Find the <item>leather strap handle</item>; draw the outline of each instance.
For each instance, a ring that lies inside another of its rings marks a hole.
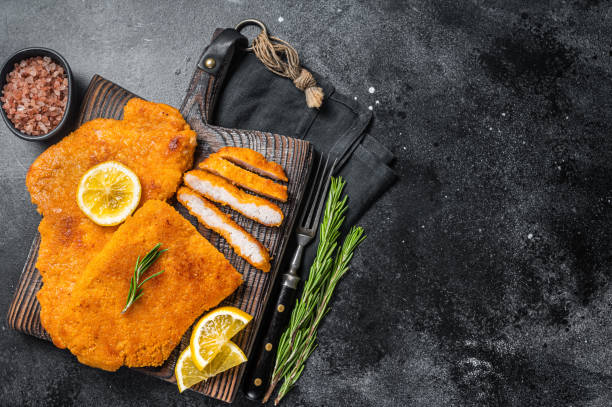
[[[197,68],[201,70],[208,75],[208,83],[204,97],[204,104],[203,119],[209,125],[213,114],[215,106],[233,57],[239,48],[244,49],[248,46],[248,42],[247,38],[234,29],[229,28],[225,29],[217,29],[214,34],[211,43],[207,46],[197,64]]]

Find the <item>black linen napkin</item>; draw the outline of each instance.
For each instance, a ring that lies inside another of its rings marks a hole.
[[[296,88],[292,81],[269,71],[254,54],[244,49],[246,38],[233,29],[217,29],[210,44],[204,51],[197,67],[215,76],[216,80],[209,81],[204,98],[211,101],[212,111],[207,110],[207,122],[224,127],[265,131],[308,140],[313,144],[317,153],[330,154],[339,161],[335,175],[341,175],[347,182],[344,191],[350,198],[342,233],[346,233],[349,227],[357,222],[361,216],[395,181],[396,176],[389,166],[394,155],[374,138],[364,133],[372,118],[372,112],[354,100],[337,92],[329,82],[313,73],[318,85],[323,89],[325,96],[322,106],[318,109],[309,108],[306,103],[304,92]],[[303,269],[308,269],[314,260],[318,243],[318,237],[304,250]],[[209,67],[205,66],[207,57],[223,62]],[[292,253],[296,242],[290,242],[286,253]],[[288,254],[283,260],[285,268],[292,257]],[[307,273],[303,272],[302,278],[307,278]]]
[[[251,52],[238,50],[233,58],[219,94],[210,120],[212,124],[226,127],[266,131],[309,140],[319,153],[330,153],[339,160],[339,170],[335,175],[341,175],[347,182],[345,190],[349,197],[349,206],[346,225],[354,224],[379,196],[390,187],[397,177],[389,166],[394,155],[373,137],[366,135],[365,130],[371,120],[372,112],[347,96],[338,93],[330,83],[314,74],[317,82],[324,90],[325,99],[320,109],[307,108],[303,92],[296,88],[292,81],[271,72]]]

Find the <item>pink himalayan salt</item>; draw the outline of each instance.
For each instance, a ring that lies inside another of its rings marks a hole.
[[[6,77],[7,82],[3,88],[0,102],[8,117],[18,130],[29,135],[43,135],[53,130],[58,125],[62,118],[66,107],[68,90],[68,80],[62,67],[53,62],[51,58],[45,56],[28,58],[16,63],[13,70]]]

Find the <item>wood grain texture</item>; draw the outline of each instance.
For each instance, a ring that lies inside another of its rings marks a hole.
[[[268,159],[280,163],[285,170],[289,179],[288,187],[289,201],[279,204],[285,215],[284,223],[277,228],[263,226],[225,207],[220,208],[226,213],[230,213],[234,220],[253,235],[268,248],[272,257],[272,267],[270,273],[263,273],[255,269],[235,253],[224,239],[197,224],[196,220],[174,199],[170,201],[184,216],[192,222],[205,237],[223,253],[237,270],[243,274],[244,283],[221,304],[235,306],[254,316],[252,322],[233,339],[249,356],[276,276],[295,221],[297,210],[307,182],[307,176],[312,160],[312,147],[308,142],[268,133],[227,129],[206,124],[204,117],[204,95],[207,78],[196,71],[180,110],[183,115],[198,136],[198,145],[195,153],[194,166],[210,154],[224,146],[238,146],[251,148],[261,153]],[[51,339],[41,326],[39,316],[40,306],[35,296],[42,285],[42,279],[35,267],[41,237],[37,235],[33,242],[8,313],[8,325],[15,330],[47,340]],[[95,74],[88,88],[78,120],[78,125],[95,118],[122,118],[124,104],[136,95]],[[247,364],[243,364],[194,387],[193,390],[230,403],[236,395]],[[183,337],[180,344],[161,367],[134,369],[170,382],[175,382],[173,371],[179,352],[188,345],[191,328]]]

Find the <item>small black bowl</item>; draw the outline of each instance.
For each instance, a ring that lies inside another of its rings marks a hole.
[[[7,116],[0,103],[0,113],[6,124],[15,135],[25,140],[32,141],[41,141],[48,140],[52,138],[63,131],[69,122],[73,99],[73,77],[72,72],[66,60],[58,53],[50,49],[37,47],[33,47],[20,50],[5,61],[0,72],[0,95],[6,83],[6,77],[14,68],[14,64],[19,62],[27,58],[39,56],[43,57],[48,56],[56,63],[63,67],[68,80],[67,101],[63,117],[55,128],[46,134],[35,136],[26,134],[18,130]]]

